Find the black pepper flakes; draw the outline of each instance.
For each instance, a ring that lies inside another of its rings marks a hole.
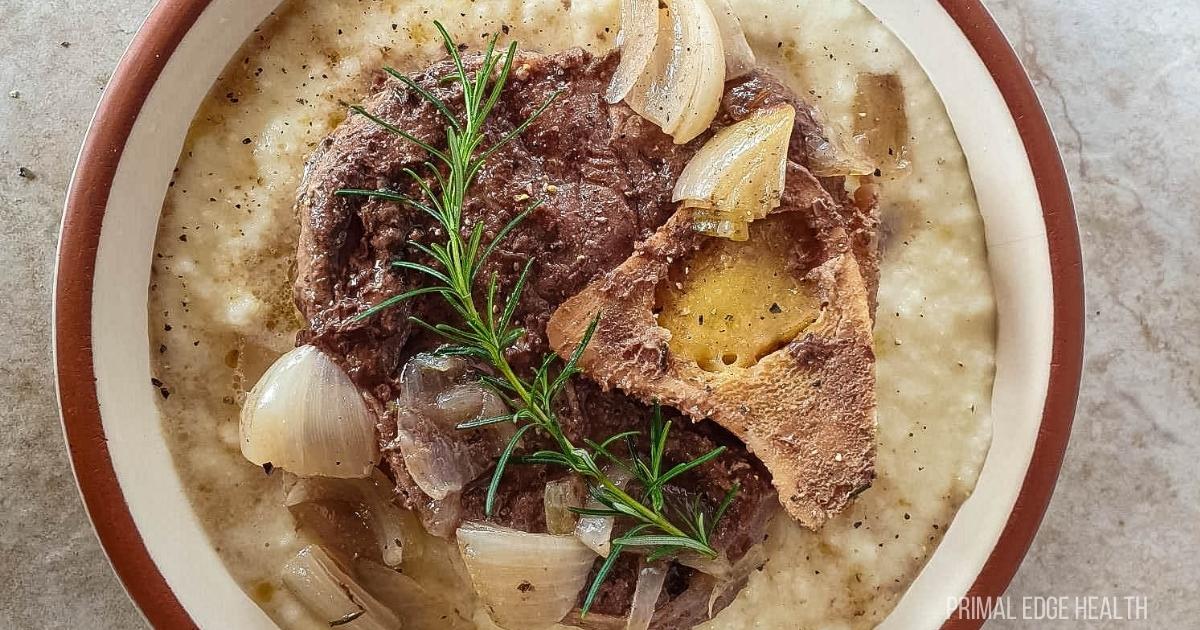
[[[18,176],[24,179],[28,180],[32,180],[36,179],[36,174],[31,170],[26,167],[18,167]]]

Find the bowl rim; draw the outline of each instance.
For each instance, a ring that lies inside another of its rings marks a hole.
[[[127,140],[146,99],[175,50],[212,0],[160,0],[153,8],[118,65],[92,119],[68,192],[58,247],[53,309],[54,358],[61,421],[73,470],[87,512],[103,548],[122,585],[146,619],[155,627],[196,627],[149,554],[126,503],[114,469],[100,415],[93,358],[92,305],[97,250],[111,186]],[[1008,105],[1029,158],[1043,212],[1050,258],[1053,314],[1053,336],[1047,395],[1031,460],[1017,498],[1000,537],[965,597],[998,597],[1006,590],[1033,540],[1052,495],[1070,435],[1082,371],[1084,323],[1082,254],[1069,184],[1054,135],[1034,89],[1014,50],[980,0],[937,0],[980,56]],[[984,622],[955,612],[942,627],[946,630],[975,630]]]

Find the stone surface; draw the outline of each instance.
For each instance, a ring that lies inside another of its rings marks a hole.
[[[1089,299],[1086,373],[1074,436],[1057,492],[1039,536],[1009,592],[1018,607],[1025,596],[1146,596],[1152,623],[993,621],[988,628],[1194,627],[1200,612],[1195,586],[1200,580],[1200,445],[1200,258],[1194,245],[1200,226],[1193,187],[1200,175],[1200,5],[1191,0],[1079,0],[987,0],[1030,70],[1055,126],[1074,187],[1084,243]],[[48,321],[55,239],[69,175],[89,117],[114,64],[152,2],[148,0],[8,0],[0,4],[0,270],[0,420],[0,628],[138,628],[143,623],[114,578],[88,524],[68,468],[55,408]]]

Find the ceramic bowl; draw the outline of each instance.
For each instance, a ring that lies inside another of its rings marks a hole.
[[[164,442],[150,379],[146,299],[157,220],[171,174],[194,112],[231,56],[279,0],[162,0],[154,9],[117,68],[91,126],[71,186],[60,240],[54,310],[55,349],[63,426],[80,490],[105,551],[133,600],[153,626],[164,628],[272,628],[271,622],[229,576],[193,514]],[[996,24],[977,0],[863,0],[866,5],[911,49],[941,94],[969,162],[984,221],[999,312],[997,368],[993,401],[994,439],[973,496],[963,506],[934,555],[882,627],[896,629],[977,628],[981,621],[959,618],[947,604],[965,596],[998,596],[1004,591],[1027,550],[1049,500],[1068,439],[1080,377],[1083,318],[1081,256],[1068,185],[1051,131],[1030,83]]]

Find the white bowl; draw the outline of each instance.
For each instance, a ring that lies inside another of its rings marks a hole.
[[[121,581],[149,621],[158,628],[273,628],[273,624],[230,577],[195,518],[165,444],[150,379],[146,300],[157,221],[170,177],[193,115],[227,61],[279,0],[164,0],[157,5],[121,61],[93,120],[72,182],[61,234],[54,312],[59,396],[65,435],[81,493],[101,541]],[[898,629],[977,628],[982,621],[960,618],[947,604],[965,596],[998,596],[1004,591],[1028,548],[1052,492],[1070,430],[1081,369],[1083,314],[1081,257],[1069,190],[1052,134],[1025,73],[996,25],[978,0],[862,0],[911,49],[942,96],[969,163],[985,226],[998,308],[997,368],[993,401],[993,443],[973,496],[965,503],[922,573],[881,627]]]

